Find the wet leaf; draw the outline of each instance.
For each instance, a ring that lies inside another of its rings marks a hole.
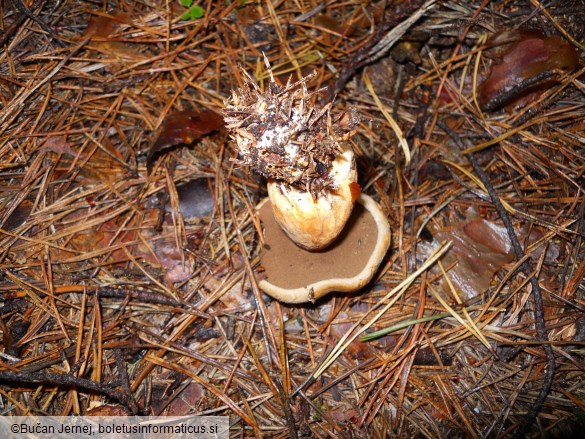
[[[79,171],[79,175],[90,181],[104,181],[115,182],[128,171],[128,166],[123,156],[108,138],[103,139],[99,148],[95,149],[88,158],[87,153],[76,153],[73,149],[75,146],[70,145],[65,136],[55,136],[49,138],[45,145],[44,151],[59,154],[62,156],[59,160],[59,165],[56,171],[59,176],[65,175],[71,171],[71,166],[76,160],[77,155],[84,164]]]
[[[66,136],[60,135],[62,136],[52,136],[47,139],[45,146],[44,151],[48,151],[53,152],[71,157],[75,157],[75,153],[72,149],[69,144],[66,140]]]
[[[332,410],[328,413],[335,422],[339,424],[338,428],[342,429],[347,423],[356,424],[359,422],[360,417],[360,413],[355,409],[345,406],[343,406],[336,409]]]
[[[386,57],[364,68],[364,73],[368,76],[376,94],[380,97],[390,99],[395,94],[396,74],[398,67],[397,63],[390,57]]]
[[[541,92],[555,84],[563,73],[574,69],[579,65],[578,56],[574,46],[557,36],[544,37],[541,33],[521,31],[510,31],[498,34],[490,39],[487,44],[493,47],[491,55],[495,57],[496,61],[488,77],[479,87],[479,104],[483,111],[492,111],[507,105],[517,106],[518,104],[525,103],[528,96],[537,91]]]
[[[30,326],[30,322],[23,320],[18,320],[11,323],[9,330],[10,332],[9,337],[11,345],[4,338],[4,345],[5,347],[4,352],[9,355],[15,356],[16,357],[20,356],[23,346],[19,345],[20,340],[24,337],[28,330]]]
[[[441,231],[435,235],[438,241],[452,240],[453,244],[452,248],[443,260],[443,267],[456,263],[455,267],[448,274],[452,282],[466,300],[474,297],[488,289],[494,274],[506,264],[515,259],[510,239],[504,227],[480,218],[476,218]]]
[[[170,219],[163,224],[163,230],[159,233],[155,228],[158,217],[157,210],[150,209],[138,226],[127,227],[125,231],[121,233],[122,222],[117,217],[103,223],[96,227],[88,228],[73,234],[68,243],[71,250],[56,250],[53,254],[56,259],[71,262],[84,260],[83,255],[94,253],[97,257],[107,253],[109,265],[114,268],[127,270],[129,261],[134,258],[147,266],[163,270],[168,281],[173,283],[185,281],[192,273],[192,264],[184,258],[183,249],[177,247],[174,226]],[[201,240],[201,232],[196,229],[187,233],[187,249],[192,250],[198,246]],[[87,213],[79,209],[66,218],[68,222],[76,219],[80,222],[87,221]],[[134,270],[132,263],[129,269]]]
[[[121,37],[116,36],[122,26],[128,27],[132,25],[130,17],[125,14],[118,14],[109,15],[100,15],[92,17],[84,34],[85,37],[91,37],[91,47],[104,54],[123,60],[135,61],[142,58],[139,51],[138,45],[120,41]]]
[[[152,166],[158,154],[164,150],[179,145],[187,145],[197,140],[203,136],[219,129],[225,124],[222,116],[211,110],[205,109],[201,111],[182,111],[173,113],[167,116],[162,125],[153,144],[149,149],[146,162],[148,173],[152,170]]]
[[[175,397],[164,412],[169,415],[176,416],[188,415],[196,412],[199,404],[204,395],[204,389],[199,383],[190,383]]]
[[[451,282],[463,300],[469,300],[483,293],[489,288],[495,273],[507,264],[515,260],[515,254],[506,228],[501,224],[483,219],[477,216],[476,212],[470,211],[466,220],[441,229],[433,233],[435,239],[431,245],[424,242],[419,245],[420,255],[425,259],[441,241],[452,241],[452,247],[441,261]],[[543,234],[536,229],[529,230],[525,227],[517,227],[515,231],[520,241],[529,246],[543,239]],[[546,249],[545,261],[554,264],[559,254],[559,248],[550,241]],[[538,259],[545,249],[543,245],[530,251],[530,257]],[[449,286],[444,280],[439,288],[445,295],[451,297]],[[434,269],[435,274],[439,274],[439,269]],[[525,251],[529,251],[528,246]]]
[[[495,273],[515,258],[510,239],[505,228],[501,225],[476,217],[471,217],[464,221],[444,228],[434,233],[434,240],[433,244],[420,243],[419,247],[422,257],[426,258],[439,242],[448,241],[452,242],[451,248],[441,261],[444,268],[448,271],[447,275],[462,299],[468,300],[486,291],[489,287]],[[451,297],[448,284],[444,281],[441,285],[441,289],[444,294]]]
[[[109,139],[105,138],[101,143],[102,147],[96,150],[91,156],[79,173],[89,180],[116,182],[129,170],[124,159],[118,150],[112,144]],[[85,159],[85,153],[80,156]]]

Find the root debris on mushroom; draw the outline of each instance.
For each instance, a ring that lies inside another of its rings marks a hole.
[[[268,179],[268,191],[276,220],[290,238],[300,247],[311,250],[318,250],[330,245],[341,232],[351,213],[354,203],[359,195],[356,167],[353,151],[344,144],[354,130],[359,120],[356,115],[344,114],[334,119],[329,112],[330,105],[318,109],[314,103],[317,92],[310,93],[306,88],[311,75],[293,84],[289,82],[284,88],[277,84],[267,63],[271,81],[263,92],[253,79],[244,71],[245,83],[239,90],[233,92],[224,112],[226,124],[236,142],[239,156],[236,162],[253,170]]]

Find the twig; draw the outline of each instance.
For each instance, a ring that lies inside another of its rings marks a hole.
[[[20,29],[23,23],[27,18],[24,14],[20,14],[9,27],[5,29],[3,34],[0,38],[0,47],[3,47],[5,44],[12,36],[18,29]]]
[[[124,362],[123,355],[121,349],[117,348],[113,350],[116,362],[116,367],[118,371],[124,392],[128,399],[128,407],[132,413],[138,413],[138,407],[134,399],[130,388],[130,384],[126,366]]]
[[[77,285],[71,286],[57,286],[52,294],[78,293],[82,293],[90,295],[98,294],[100,298],[106,298],[129,299],[139,303],[146,303],[173,306],[183,306],[196,315],[205,319],[212,319],[211,315],[201,311],[190,304],[183,301],[179,301],[171,297],[165,295],[156,290],[134,290],[106,287],[97,288]],[[13,285],[4,285],[0,284],[0,299],[5,303],[5,307],[0,308],[1,313],[12,311],[15,305],[9,305],[11,301],[20,299],[26,297],[26,293],[21,290],[15,292],[3,291],[4,289],[15,288]],[[38,283],[31,282],[32,286]],[[17,307],[23,308],[19,304]]]
[[[292,400],[287,396],[283,386],[279,381],[275,379],[274,383],[278,391],[278,395],[281,402],[281,406],[285,414],[285,418],[287,423],[288,429],[289,438],[294,439],[298,439],[298,432],[296,426],[294,417],[290,405]]]
[[[99,383],[88,379],[76,377],[68,374],[56,374],[45,372],[34,372],[30,373],[26,372],[0,371],[0,381],[10,385],[34,384],[53,385],[64,387],[80,389],[104,395],[111,399],[118,401],[126,407],[131,407],[133,402],[132,398],[124,392],[116,389],[112,386]]]
[[[394,16],[388,20],[381,23],[376,31],[367,43],[363,45],[341,71],[337,80],[328,88],[325,100],[325,104],[332,102],[335,96],[344,88],[347,83],[360,68],[381,58],[388,52],[397,40],[401,38],[412,25],[429,9],[433,6],[436,0],[427,0],[423,5],[421,0],[409,2],[406,11],[402,12],[398,8],[393,11]],[[406,16],[410,17],[405,20],[402,19]]]
[[[322,2],[312,9],[305,13],[298,16],[294,19],[292,23],[301,23],[309,19],[315,15],[325,10],[327,6],[327,2]]]
[[[24,16],[30,19],[39,25],[50,37],[53,40],[59,45],[63,47],[64,45],[62,41],[58,37],[54,30],[43,20],[35,15],[26,5],[22,0],[12,0],[13,4],[18,11]]]
[[[581,203],[580,209],[578,214],[580,219],[577,226],[577,230],[580,232],[577,236],[577,238],[572,246],[571,254],[578,255],[580,251],[582,245],[583,239],[583,233],[585,230],[585,203]],[[572,277],[575,269],[576,269],[576,264],[570,264],[565,264],[560,278],[561,282],[561,286],[560,290],[563,291],[565,288],[568,270],[570,273],[569,277]]]

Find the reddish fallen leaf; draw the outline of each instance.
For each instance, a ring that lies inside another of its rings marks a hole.
[[[329,31],[335,33],[339,35],[350,36],[357,30],[352,26],[346,23],[341,23],[336,19],[327,14],[321,13],[315,15],[313,19],[314,23],[317,27],[325,30],[325,32]]]
[[[421,243],[419,247],[420,255],[423,259],[427,258],[440,242],[450,241],[453,245],[441,261],[453,286],[463,300],[469,300],[483,293],[489,288],[495,273],[505,265],[515,260],[515,254],[506,228],[502,225],[478,217],[476,212],[470,210],[468,219],[462,222],[451,225],[433,233],[434,239],[432,243]],[[528,230],[525,226],[514,230],[520,241],[528,245],[542,239],[543,235],[536,229]],[[550,242],[546,249],[545,261],[554,263],[559,253],[558,247]],[[446,296],[451,297],[450,287],[444,280],[439,287]],[[529,254],[533,258],[540,258],[544,247],[540,246]],[[439,269],[435,268],[433,272],[440,275]]]
[[[93,16],[90,20],[89,24],[83,36],[91,38],[90,46],[94,49],[109,56],[122,60],[136,61],[142,58],[138,45],[120,41],[121,37],[116,36],[122,26],[128,27],[132,25],[130,18],[126,14],[117,13],[119,14]]]
[[[114,34],[121,25],[123,23],[127,21],[128,17],[122,14],[116,15],[106,15],[92,16],[84,33],[84,36],[90,36],[92,40],[96,40],[105,39]]]
[[[74,147],[66,140],[66,136],[50,136],[45,143],[44,151],[60,155],[58,166],[56,170],[56,177],[60,178],[70,172],[74,161],[84,163],[79,170],[79,175],[91,182],[96,181],[103,181],[116,182],[127,172],[128,167],[124,158],[108,138],[104,138],[101,144],[102,148],[95,149],[89,159],[85,152],[79,154],[73,149]]]
[[[504,227],[483,219],[477,218],[455,226],[447,228],[439,232],[435,236],[438,241],[449,240],[453,242],[453,246],[442,262],[445,268],[451,265],[456,264],[448,273],[449,278],[464,300],[473,298],[487,290],[495,273],[506,264],[514,260],[514,255],[510,239]],[[443,289],[447,289],[448,285],[443,285]]]
[[[11,321],[8,325],[0,318],[0,327],[3,331],[2,340],[4,347],[4,353],[11,356],[19,357],[23,348],[19,343],[26,334],[30,326],[30,321],[22,320]]]
[[[360,421],[360,411],[344,406],[327,412],[331,419],[340,424],[337,428],[345,429],[343,425],[347,423],[356,424]]]
[[[515,259],[511,243],[506,230],[504,226],[476,217],[442,229],[434,233],[434,240],[432,245],[422,243],[419,247],[421,257],[426,258],[431,254],[433,248],[441,242],[446,241],[452,242],[452,247],[441,261],[445,270],[449,270],[447,274],[458,293],[463,300],[468,300],[486,291],[489,287],[494,274],[506,264]],[[440,286],[442,291],[446,296],[451,297],[450,288],[445,281]],[[434,272],[439,274],[437,267]]]
[[[499,261],[500,256],[511,260],[513,252],[512,245],[507,230],[502,226],[486,220],[478,218],[463,224],[461,228],[466,237],[470,239],[479,246],[485,247],[489,252],[494,254]]]
[[[200,402],[204,395],[204,389],[199,383],[190,383],[174,398],[165,411],[165,415],[170,416],[176,416],[189,415],[195,413]]]
[[[433,400],[429,400],[425,403],[428,404],[428,416],[439,421],[453,420],[453,414],[455,410],[449,400],[444,398],[440,400],[434,397]]]
[[[396,92],[395,88],[397,73],[399,71],[399,67],[396,61],[390,57],[385,57],[380,60],[364,68],[364,78],[366,74],[368,76],[376,94],[381,98],[385,98],[389,99],[393,98]],[[364,85],[362,90],[367,90]]]
[[[44,151],[48,151],[53,152],[71,157],[75,157],[75,153],[70,146],[66,139],[66,136],[62,135],[57,136],[52,136],[48,138],[45,144]]]
[[[569,43],[557,36],[546,37],[540,33],[523,31],[508,31],[495,35],[486,43],[495,48],[494,53],[496,60],[488,77],[479,87],[479,104],[483,111],[492,111],[507,105],[517,106],[521,103],[526,103],[527,96],[535,92],[541,92],[555,84],[564,72],[575,69],[579,63],[578,55],[574,47]]]
[[[242,4],[242,7],[238,8],[235,12],[237,17],[238,23],[241,25],[247,25],[258,21],[262,19],[262,17],[259,13],[257,7],[251,3],[249,4]]]
[[[105,222],[97,227],[83,230],[74,234],[69,240],[70,250],[55,249],[54,257],[59,260],[77,259],[80,255],[111,248],[112,252],[107,252],[109,264],[114,267],[127,269],[127,265],[131,259],[128,253],[145,266],[162,270],[167,280],[172,283],[185,281],[192,274],[193,264],[189,259],[183,257],[183,249],[178,249],[174,233],[174,226],[169,218],[164,222],[162,232],[157,232],[154,227],[158,218],[158,212],[153,209],[147,211],[146,215],[139,225],[127,226],[126,230],[121,233],[120,228],[124,221],[117,217]],[[187,232],[186,249],[193,251],[199,247],[203,234],[200,230],[196,229]],[[81,222],[86,220],[87,214],[82,211],[77,211],[67,217],[67,222],[78,218]],[[130,270],[135,269],[131,263]]]
[[[163,150],[182,144],[186,145],[191,143],[205,135],[217,130],[224,126],[224,121],[221,115],[211,110],[205,109],[201,111],[182,111],[169,114],[164,121],[157,135],[153,144],[149,149],[146,162],[148,173],[152,170],[152,166],[157,155]]]
[[[129,168],[121,154],[112,144],[110,140],[106,138],[101,143],[103,149],[101,148],[95,150],[81,169],[80,174],[88,180],[107,181],[114,183],[118,181],[128,172]],[[81,159],[86,160],[87,154],[81,154]]]
[[[362,342],[359,338],[352,341],[346,350],[353,358],[364,361],[376,355],[373,345],[370,343]],[[331,336],[340,339],[346,335],[348,331],[352,328],[353,322],[349,319],[349,315],[345,312],[341,312],[336,316],[335,323],[330,324],[330,332]],[[352,306],[350,312],[354,315],[368,312],[368,308],[366,302],[358,302]],[[321,319],[324,320],[329,317],[328,314],[329,313],[328,308],[324,308],[323,311],[327,311],[322,314]]]

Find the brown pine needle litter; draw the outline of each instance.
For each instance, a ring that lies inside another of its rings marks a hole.
[[[34,414],[83,415],[106,403],[124,412],[154,415],[230,415],[230,437],[324,438],[447,437],[570,437],[585,429],[585,249],[585,12],[580,1],[358,1],[198,2],[205,14],[199,19],[184,18],[180,1],[14,1],[0,3],[0,412],[5,416]],[[221,115],[230,95],[247,84],[242,69],[263,89],[270,79],[265,57],[280,88],[306,78],[316,112],[330,104],[331,120],[345,111],[355,111],[362,119],[350,141],[357,158],[362,190],[380,202],[392,225],[392,245],[372,283],[350,295],[334,294],[311,304],[288,306],[268,298],[256,286],[263,273],[258,258],[263,242],[254,207],[266,196],[264,179],[242,165],[226,129],[205,125],[207,110]],[[563,56],[548,50],[549,38],[562,38]],[[485,103],[477,92],[481,83],[495,98]],[[506,59],[506,53],[527,53],[526,59]],[[175,132],[164,132],[170,116]],[[204,214],[189,211],[195,205],[205,210]],[[210,184],[188,185],[198,178]]]

